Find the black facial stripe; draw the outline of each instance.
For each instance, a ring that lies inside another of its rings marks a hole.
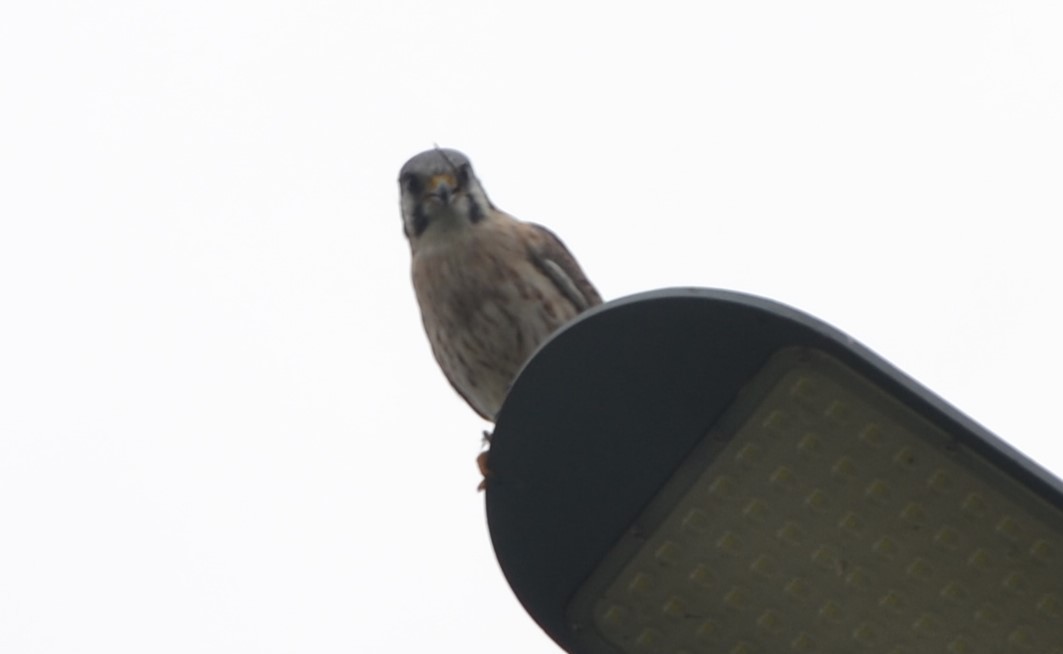
[[[475,224],[484,219],[485,215],[480,205],[475,201],[471,201],[469,204],[468,216],[471,223]]]
[[[414,236],[419,236],[428,228],[429,220],[424,210],[423,206],[419,205],[413,209],[413,224]]]

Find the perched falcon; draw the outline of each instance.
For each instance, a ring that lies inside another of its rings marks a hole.
[[[467,157],[458,151],[438,148],[417,154],[402,167],[399,178],[404,231],[411,247],[413,284],[427,335],[436,359],[452,386],[479,415],[493,422],[520,367],[547,337],[582,311],[601,303],[601,298],[566,247],[552,232],[538,225],[519,220],[497,209],[489,200]]]

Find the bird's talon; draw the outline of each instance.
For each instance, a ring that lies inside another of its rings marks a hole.
[[[481,491],[485,490],[487,482],[491,475],[491,473],[488,467],[488,457],[489,451],[483,451],[476,458],[477,465],[483,478],[479,484],[477,490]]]

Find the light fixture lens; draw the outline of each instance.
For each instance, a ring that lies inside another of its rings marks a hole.
[[[815,350],[793,349],[778,353],[756,377],[575,595],[567,614],[589,650],[638,654],[877,652],[895,654],[925,652],[1036,652],[1063,654],[1063,508],[1050,506],[1007,474],[833,358]]]

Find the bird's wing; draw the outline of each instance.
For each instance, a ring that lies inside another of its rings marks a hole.
[[[493,423],[497,418],[493,415],[489,415],[488,412],[479,406],[475,398],[465,392],[462,388],[451,375],[447,368],[441,365],[440,367],[445,377],[455,392],[482,418]]]
[[[557,287],[579,312],[602,303],[600,295],[587,278],[573,256],[559,238],[552,232],[546,228],[533,223],[525,223],[531,228],[533,235],[531,250],[532,261]]]

